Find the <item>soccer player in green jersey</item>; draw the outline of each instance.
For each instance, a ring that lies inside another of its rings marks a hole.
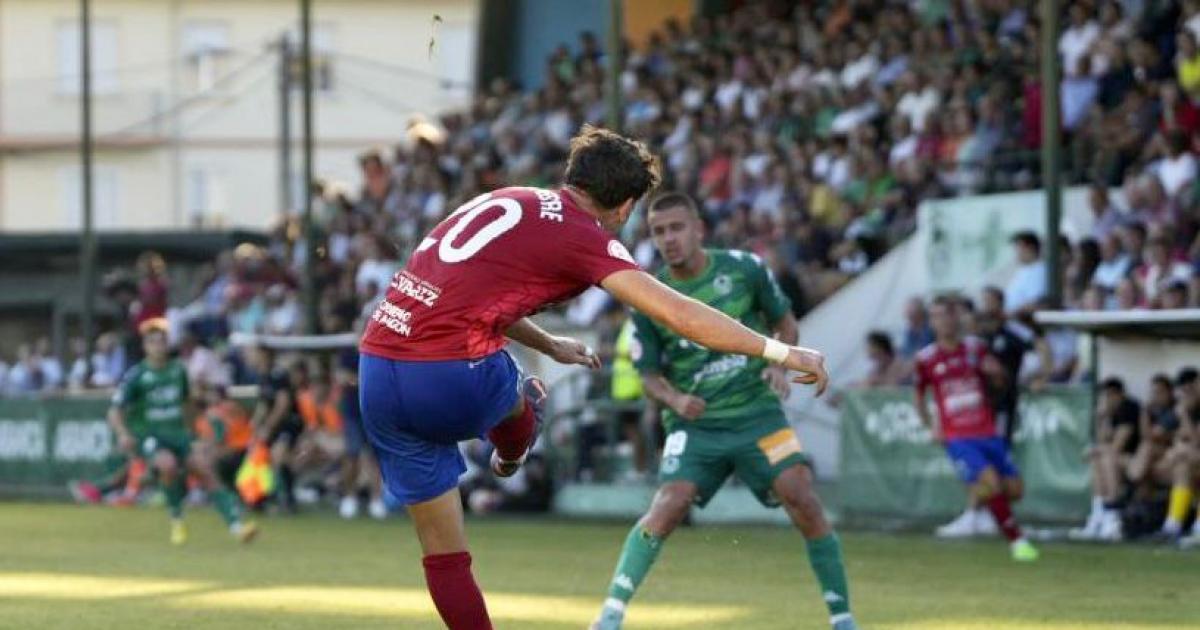
[[[813,490],[809,461],[785,416],[779,399],[788,395],[788,381],[783,370],[761,359],[714,353],[687,341],[641,314],[635,312],[636,342],[632,355],[644,381],[644,391],[663,406],[666,437],[660,469],[661,485],[649,510],[628,534],[595,630],[620,629],[628,603],[654,563],[666,538],[683,521],[693,503],[703,507],[731,474],[736,474],[765,506],[783,506],[806,540],[809,562],[818,581],[835,630],[852,630],[857,627],[850,613],[848,590],[840,543],[825,518],[820,501]],[[740,251],[702,248],[703,225],[694,202],[684,194],[665,193],[649,204],[648,220],[652,238],[666,264],[657,277],[671,288],[716,308],[762,334],[771,331],[784,345],[797,343],[797,326],[788,301],[758,256]]]
[[[186,480],[189,472],[199,480],[233,535],[242,542],[250,542],[259,530],[253,522],[243,522],[240,518],[242,507],[237,495],[218,481],[212,461],[191,452],[192,435],[188,426],[190,406],[188,377],[183,364],[169,357],[167,323],[163,318],[145,321],[139,328],[146,359],[128,369],[114,396],[107,418],[122,451],[131,457],[144,456],[150,461],[150,467],[163,490],[171,520],[170,542],[178,546],[186,542],[187,534],[182,518],[183,504],[187,493]]]

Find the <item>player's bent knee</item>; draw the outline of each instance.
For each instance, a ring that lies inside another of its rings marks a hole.
[[[668,484],[660,489],[643,521],[643,525],[654,535],[664,537],[670,534],[685,519],[696,496],[696,489],[689,485],[674,485]]]

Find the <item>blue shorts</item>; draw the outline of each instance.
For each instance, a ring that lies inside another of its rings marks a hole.
[[[975,483],[983,471],[989,467],[993,468],[1001,478],[1019,478],[1019,472],[1012,461],[1010,449],[1001,436],[994,437],[970,438],[948,440],[945,444],[945,448],[961,479],[968,484]]]
[[[343,419],[343,432],[345,444],[345,455],[350,458],[358,457],[362,453],[366,443],[358,392],[356,390],[348,393],[340,402],[339,409]]]
[[[457,486],[459,476],[467,469],[458,447],[459,442],[483,436],[510,413],[518,400],[521,372],[513,358],[504,350],[480,359],[427,362],[394,360],[363,354],[360,360],[360,400],[364,428],[374,450],[386,488],[400,502],[407,505],[432,499]]]

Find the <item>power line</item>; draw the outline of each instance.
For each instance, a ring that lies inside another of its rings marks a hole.
[[[169,117],[176,116],[195,103],[202,101],[211,96],[219,96],[219,91],[229,83],[269,57],[272,51],[266,50],[254,56],[241,65],[220,76],[205,90],[181,99],[171,106],[144,119],[128,124],[117,130],[104,134],[105,138],[117,137],[128,134],[142,126],[157,123]]]
[[[407,114],[419,111],[421,109],[410,104],[395,100],[391,97],[374,90],[347,78],[342,73],[336,80],[341,84],[360,94],[377,105],[389,110]]]
[[[326,54],[342,60],[404,77],[439,83],[442,87],[451,88],[469,88],[473,86],[470,82],[451,79],[430,72],[359,55],[350,53],[332,51]]]
[[[224,100],[233,102],[225,104],[226,107],[235,104],[254,90],[264,86],[266,80],[275,74],[275,67],[268,67],[265,71],[255,76],[253,80],[246,82],[239,90],[222,95]],[[211,116],[223,111],[225,107],[213,107],[199,113],[196,117],[186,122],[185,126],[180,130],[181,134],[198,127]]]
[[[125,76],[148,73],[155,71],[167,71],[174,67],[188,63],[193,55],[181,55],[169,59],[121,66],[105,72],[99,72],[93,67],[93,74],[99,74],[119,76]],[[70,73],[58,73],[51,75],[43,75],[8,77],[4,80],[4,84],[23,84],[41,82],[71,80],[77,82],[81,75],[80,71]],[[250,54],[248,52],[236,49],[223,49],[220,53],[233,57],[238,57]]]

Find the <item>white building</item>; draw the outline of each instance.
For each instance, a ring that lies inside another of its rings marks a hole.
[[[287,32],[298,50],[298,0],[93,0],[92,52],[96,156],[94,172],[95,217],[98,228],[127,230],[184,228],[198,224],[258,228],[268,225],[283,207],[279,141],[280,115],[281,40]],[[314,0],[313,39],[318,91],[316,97],[317,175],[357,184],[356,154],[369,147],[394,145],[402,136],[412,113],[434,113],[466,103],[474,75],[478,3],[471,0]],[[79,0],[0,0],[0,231],[74,230],[80,225]],[[292,92],[293,190],[299,196],[302,161],[300,150],[300,92]]]

